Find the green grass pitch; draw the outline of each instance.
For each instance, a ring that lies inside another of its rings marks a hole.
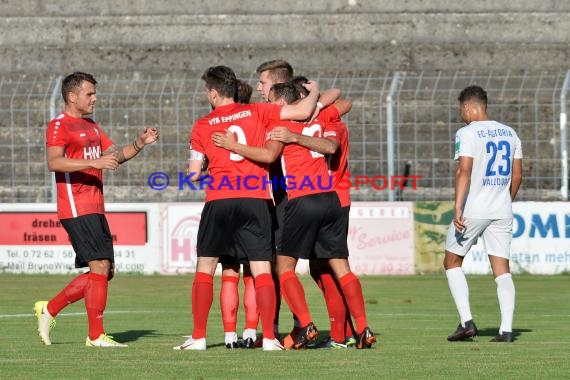
[[[570,276],[514,276],[517,294],[514,328],[517,340],[512,344],[489,343],[498,329],[499,315],[494,280],[488,276],[469,276],[472,310],[481,335],[473,341],[450,343],[445,338],[457,325],[458,317],[443,275],[389,277],[361,276],[370,325],[380,338],[373,350],[314,350],[266,352],[261,349],[228,351],[224,345],[218,297],[220,278],[215,278],[215,296],[208,326],[208,350],[201,352],[171,350],[173,346],[180,344],[191,331],[190,294],[192,276],[151,276],[119,275],[110,284],[105,324],[107,333],[130,346],[124,349],[93,349],[84,346],[88,326],[82,301],[68,307],[57,317],[57,326],[52,332],[52,346],[42,346],[36,332],[37,326],[32,310],[34,301],[51,297],[73,277],[56,275],[47,276],[1,274],[0,282],[0,377],[6,379],[50,378],[55,379],[300,379],[380,379],[473,378],[481,379],[566,378],[570,377]],[[313,318],[324,338],[330,328],[321,294],[309,277],[302,277]],[[289,329],[292,324],[287,306],[282,304],[281,329]],[[238,335],[243,329],[243,311],[240,305]]]

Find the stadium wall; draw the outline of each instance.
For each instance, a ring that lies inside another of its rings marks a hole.
[[[273,2],[254,0],[239,2],[223,1],[123,1],[73,2],[25,0],[2,2],[0,22],[0,73],[51,73],[62,74],[74,70],[102,73],[132,72],[145,73],[202,72],[206,67],[217,64],[226,64],[237,70],[252,70],[261,62],[279,57],[288,59],[297,68],[331,68],[348,71],[363,69],[392,70],[432,70],[529,69],[558,70],[564,68],[570,57],[569,2],[553,0],[541,2],[521,0],[507,2],[485,1],[478,2],[433,0],[429,1],[360,1],[356,0]]]
[[[453,215],[453,203],[447,202],[354,202],[351,207],[348,241],[351,267],[356,274],[395,275],[438,273],[442,271],[445,237]],[[117,272],[125,273],[160,274],[174,275],[194,272],[196,264],[196,239],[203,203],[110,203],[107,211],[115,246]],[[58,220],[54,204],[1,204],[0,209],[0,271],[4,273],[75,273],[82,270],[73,269],[73,252],[65,232]],[[570,271],[570,202],[516,202],[513,207],[514,217],[513,240],[511,250],[511,268],[514,273],[558,274]],[[474,274],[490,274],[489,264],[482,243],[477,243],[464,262],[464,272]],[[302,260],[298,269],[301,274],[308,271],[307,262]]]
[[[534,0],[513,0],[506,2],[491,0],[481,0],[476,2],[440,0],[330,0],[302,1],[296,0],[284,2],[280,1],[250,0],[239,2],[224,0],[164,0],[159,2],[151,0],[101,0],[94,2],[80,0],[73,2],[64,2],[60,0],[4,0],[2,4],[4,17],[33,17],[40,14],[44,16],[83,16],[91,14],[99,14],[104,16],[179,14],[215,14],[219,13],[234,14],[252,13],[267,14],[292,13],[318,13],[322,14],[339,12],[360,13],[382,12],[387,13],[419,13],[452,12],[464,13],[477,12],[511,12],[516,13],[566,11],[570,11],[570,3],[563,0],[550,0],[538,2]]]

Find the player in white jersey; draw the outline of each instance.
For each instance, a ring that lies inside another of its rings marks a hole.
[[[522,181],[522,153],[521,142],[514,130],[510,127],[489,119],[486,112],[487,104],[487,94],[480,86],[469,86],[462,91],[459,96],[461,118],[467,125],[456,133],[455,158],[459,163],[456,173],[455,194],[455,216],[447,234],[444,264],[450,290],[460,316],[460,325],[447,339],[451,341],[465,340],[477,336],[477,330],[471,314],[467,281],[461,267],[466,254],[479,238],[483,241],[497,286],[497,292],[501,315],[501,323],[498,335],[493,338],[493,342],[513,342],[512,324],[515,302],[515,287],[510,273],[509,262],[513,220],[512,205]]]

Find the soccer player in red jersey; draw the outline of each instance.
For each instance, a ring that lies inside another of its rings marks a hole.
[[[221,256],[219,261],[222,266],[222,273],[220,293],[220,304],[225,340],[226,349],[234,349],[240,347],[237,334],[237,318],[239,303],[239,297],[238,286],[240,274],[240,263],[235,257],[225,256]],[[255,287],[253,278],[248,264],[243,264],[243,280],[244,286],[243,299],[243,303],[245,315],[245,327],[242,336],[241,347],[250,349],[255,347],[257,343],[262,343],[257,340],[257,335],[256,331],[258,326],[259,316],[255,299]],[[236,93],[234,99],[236,103],[245,104],[249,104],[253,90],[252,86],[242,80],[238,80]]]
[[[286,211],[282,242],[282,248],[277,257],[277,269],[283,294],[290,308],[299,319],[302,328],[293,345],[294,348],[302,348],[317,337],[318,332],[312,321],[305,297],[304,290],[295,273],[296,264],[299,258],[327,260],[339,282],[352,316],[355,320],[358,337],[357,348],[369,348],[377,340],[368,326],[360,281],[351,271],[347,261],[348,253],[346,237],[346,224],[343,220],[340,202],[328,172],[327,162],[323,154],[308,149],[298,144],[289,144],[284,147],[282,143],[277,141],[268,141],[264,148],[254,148],[235,141],[231,135],[217,133],[212,136],[217,145],[258,162],[271,162],[283,152],[282,164],[284,173],[287,180],[286,186],[289,199]],[[339,113],[333,106],[321,112],[317,118],[309,123],[289,122],[280,124],[299,134],[311,136],[322,136],[322,124],[339,119]],[[277,103],[290,104],[298,99],[299,95],[292,83],[273,85],[270,95],[270,101]],[[335,153],[336,146],[328,153]],[[329,136],[334,136],[335,132],[331,130]]]
[[[360,348],[364,347],[362,343],[353,341],[357,335],[351,319],[349,307],[343,293],[340,284],[336,279],[329,263],[323,260],[311,260],[309,264],[311,275],[323,292],[331,324],[330,338],[323,342],[325,347],[347,347],[351,345],[360,343]],[[342,182],[349,174],[348,162],[349,146],[348,132],[346,124],[339,119],[326,125],[323,136],[327,138],[329,128],[335,131],[338,148],[334,154],[328,157],[329,171],[333,179],[333,185],[339,199],[342,211],[342,219],[344,226],[345,239],[348,238],[349,219],[351,202],[350,195],[350,186]]]
[[[256,71],[259,77],[256,89],[264,101],[268,101],[269,92],[272,86],[277,83],[283,83],[292,79],[294,73],[292,66],[286,61],[279,59],[267,61],[259,65]],[[275,186],[272,190],[275,206],[271,208],[273,241],[274,255],[281,245],[281,236],[284,214],[284,209],[287,203],[287,192],[280,186]],[[279,338],[279,318],[281,302],[281,292],[278,278],[275,268],[276,260],[274,256],[272,273],[275,285],[276,293],[276,307],[274,317],[274,334]],[[269,164],[269,176],[279,182],[283,177],[280,160],[276,160]],[[293,315],[294,323],[293,331],[299,327],[297,319]]]
[[[291,132],[285,127],[277,127],[272,130],[272,139],[288,144],[293,143],[301,145],[313,151],[324,154],[328,154],[329,171],[333,179],[333,185],[341,203],[343,211],[343,220],[346,225],[346,233],[348,233],[348,224],[350,208],[350,186],[343,185],[341,181],[344,176],[348,174],[348,132],[345,125],[340,118],[324,125],[323,137],[313,137]],[[327,261],[312,259],[309,263],[311,275],[323,293],[331,325],[331,335],[323,341],[310,347],[325,348],[346,348],[356,344],[354,329],[348,308],[338,282],[335,278],[331,268]],[[351,103],[345,100],[338,100],[335,106],[342,116],[351,110]],[[302,96],[307,94],[301,85],[308,80],[304,77],[298,76],[291,80]],[[291,347],[296,337],[297,331],[293,330],[284,340],[283,345],[287,347]],[[334,143],[326,140],[328,134],[326,125],[332,126],[337,135],[332,137]]]
[[[345,226],[344,230],[346,239],[348,232],[348,226],[351,200],[350,199],[350,186],[342,182],[349,175],[348,168],[348,158],[349,150],[348,131],[345,123],[338,119],[325,125],[322,137],[315,137],[294,133],[283,127],[277,127],[272,130],[272,139],[288,144],[299,144],[313,151],[325,154],[329,153],[328,160],[330,174],[333,179],[333,187],[338,195],[342,210],[342,219]],[[326,260],[313,260],[309,261],[311,275],[323,293],[328,312],[331,325],[330,330],[330,336],[315,347],[320,348],[346,348],[357,343],[354,338],[355,333],[350,314],[339,283],[335,278],[332,269]],[[327,137],[335,140],[332,146],[326,142]],[[331,150],[338,145],[334,154],[330,154]],[[345,103],[345,107],[351,105]],[[334,131],[334,136],[330,131]]]
[[[259,77],[256,89],[264,100],[268,101],[269,93],[273,85],[288,82],[295,79],[293,75],[294,72],[292,66],[286,61],[279,59],[263,62],[256,70]],[[281,246],[281,241],[282,227],[284,223],[285,207],[287,203],[287,191],[281,186],[273,187],[273,196],[275,203],[275,207],[271,209],[272,213],[273,233],[275,252],[279,251]],[[320,94],[315,111],[311,119],[315,118],[323,107],[331,104],[340,97],[340,90],[332,88],[324,91]],[[279,316],[281,300],[281,295],[278,278],[275,269],[273,272],[277,297],[276,308],[274,322],[274,330],[277,337],[279,334]],[[283,174],[279,158],[269,165],[269,173],[272,179],[279,182],[283,179]],[[296,335],[300,329],[299,322],[297,318],[293,315],[294,323],[293,330],[282,340],[286,345],[291,342],[292,336]],[[306,91],[302,85],[308,81],[304,77],[304,82],[298,82],[300,89]]]
[[[257,304],[259,310],[263,333],[263,350],[279,350],[283,348],[274,335],[273,322],[275,303],[275,292],[271,272],[271,226],[268,202],[270,198],[270,188],[267,177],[267,165],[245,159],[239,155],[217,147],[212,140],[212,133],[231,133],[237,135],[238,142],[255,147],[262,146],[266,138],[267,127],[271,120],[288,119],[305,119],[313,113],[318,97],[318,87],[314,82],[308,85],[310,92],[308,96],[296,105],[279,106],[265,103],[243,105],[235,103],[236,79],[234,72],[224,65],[208,68],[203,76],[207,98],[214,110],[197,121],[192,129],[190,141],[191,148],[188,178],[193,181],[199,181],[206,191],[206,202],[200,222],[197,240],[198,261],[192,291],[193,333],[182,345],[173,348],[180,350],[206,350],[206,330],[208,315],[213,299],[213,275],[220,255],[234,255],[240,262],[248,261],[254,278]],[[208,157],[210,177],[202,180],[199,175],[204,157]]]
[[[55,317],[65,306],[84,298],[89,324],[89,332],[85,345],[89,347],[127,347],[106,334],[103,325],[103,314],[106,307],[108,284],[114,274],[114,255],[111,235],[105,216],[103,192],[103,169],[115,170],[118,166],[136,156],[144,146],[156,142],[159,136],[156,128],[147,128],[130,144],[120,148],[113,144],[112,140],[104,133],[98,124],[86,116],[92,114],[96,98],[96,81],[92,75],[76,71],[62,81],[62,95],[65,102],[65,111],[49,123],[46,133],[47,159],[49,170],[55,172],[57,187],[57,204],[58,216],[69,236],[76,255],[75,264],[76,268],[89,267],[89,272],[80,275],[70,282],[61,292],[49,301],[39,301],[34,304],[34,309],[38,322],[38,331],[43,344],[51,345],[50,330],[55,323]]]

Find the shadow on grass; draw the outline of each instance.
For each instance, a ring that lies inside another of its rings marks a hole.
[[[478,336],[481,337],[495,337],[498,333],[498,328],[481,328],[483,329],[478,329]],[[530,329],[513,329],[513,340],[517,340],[523,333],[531,332],[534,330]]]
[[[128,330],[128,331],[112,333],[113,339],[117,341],[122,343],[138,341],[137,340],[142,337],[152,337],[161,336],[162,334],[155,333],[156,330]]]

